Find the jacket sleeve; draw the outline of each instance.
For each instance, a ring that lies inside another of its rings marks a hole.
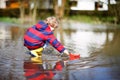
[[[47,41],[57,50],[61,53],[65,50],[65,48],[56,38],[52,33],[51,35],[47,36]]]

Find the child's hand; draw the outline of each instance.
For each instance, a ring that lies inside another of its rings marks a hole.
[[[63,54],[65,54],[69,56],[70,53],[66,50],[64,50]]]

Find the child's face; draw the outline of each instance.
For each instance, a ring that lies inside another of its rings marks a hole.
[[[56,30],[52,27],[50,27],[52,31]]]
[[[53,21],[53,23],[49,26],[51,26],[51,30],[54,31],[58,26],[58,25],[57,21]]]

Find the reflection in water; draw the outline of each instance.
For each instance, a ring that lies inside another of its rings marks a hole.
[[[13,40],[15,40],[19,38],[20,34],[20,29],[21,28],[17,27],[14,26],[10,28],[11,34],[12,41]]]
[[[62,71],[64,67],[64,62],[63,61],[59,61],[55,63],[55,66],[51,69],[46,69],[47,65],[48,66],[45,62],[44,64],[39,63],[41,64],[30,61],[25,61],[24,64],[24,70],[25,74],[24,74],[27,79],[28,80],[53,80],[51,79],[58,80],[62,80],[63,76],[62,78],[62,75],[60,71]]]
[[[69,26],[69,28],[65,27],[63,29],[62,36],[58,35],[57,36],[59,40],[63,40],[64,41],[64,45],[73,53],[80,53],[81,57],[82,58],[78,61],[74,63],[75,62],[70,61],[70,63],[66,63],[66,65],[65,67],[67,71],[66,70],[67,73],[64,72],[67,78],[65,79],[70,80],[80,80],[78,79],[85,80],[119,80],[120,78],[120,74],[119,70],[120,66],[120,29],[118,28],[114,29],[113,27],[111,28],[110,26],[108,27],[104,25],[94,25],[79,23],[70,23]],[[50,56],[51,57],[53,57],[52,54],[46,57],[46,60],[49,61],[52,66],[47,66],[49,67],[48,69],[46,65],[46,69],[43,65],[39,67],[37,66],[41,64],[33,64],[35,63],[25,61],[29,56],[24,53],[28,50],[24,47],[23,46],[23,41],[21,31],[25,31],[22,28],[16,27],[5,26],[0,24],[1,25],[0,30],[0,76],[0,80],[26,80],[26,77],[22,75],[31,75],[32,73],[32,69],[34,73],[35,71],[33,70],[38,70],[37,76],[43,72],[44,72],[43,75],[48,77],[48,73],[45,72],[53,71],[54,74],[54,66],[54,65],[50,59]],[[57,52],[52,50],[51,52],[49,51],[45,51],[48,53],[55,53]],[[57,62],[58,58],[51,58],[52,59],[56,60]],[[43,55],[43,57],[45,61],[45,57]],[[54,75],[54,77],[56,76],[53,74],[50,75]],[[29,74],[29,70],[31,71]],[[25,72],[25,73],[23,72],[24,70]],[[28,70],[28,74],[27,72]]]
[[[2,48],[12,45],[10,43],[13,41],[18,40],[18,38],[22,35],[19,34],[20,28],[18,27],[13,27],[15,26],[11,27],[7,26],[8,27],[4,26],[1,26],[0,29],[0,47]]]
[[[89,57],[91,54],[92,53],[97,51],[101,49],[101,47],[102,49],[104,45],[106,42],[106,38],[108,40],[109,39],[109,41],[111,41],[113,37],[113,33],[112,32],[106,36],[106,32],[98,32],[84,31],[78,31],[80,30],[77,31],[73,33],[71,33],[71,38],[67,35],[65,33],[65,39],[64,37],[66,45],[68,48],[69,49],[70,48],[74,49],[72,51],[76,53],[80,53],[82,57]],[[108,38],[106,37],[110,37]]]
[[[11,33],[9,29],[3,26],[1,26],[0,29],[0,47],[2,48],[10,44],[6,44],[4,43],[9,43],[9,40],[11,40],[11,34],[10,36]]]
[[[110,29],[106,27],[107,28],[102,29],[98,28],[100,29],[85,30],[84,32],[83,28],[81,29],[76,29],[76,32],[72,32],[68,34],[65,31],[64,34],[64,40],[65,44],[68,48],[71,51],[75,53],[80,53],[81,55],[81,57],[96,57],[95,61],[93,62],[92,63],[90,58],[90,64],[87,64],[83,65],[82,63],[83,68],[79,65],[77,66],[81,68],[78,68],[74,67],[73,69],[83,69],[87,67],[88,68],[92,68],[94,69],[89,69],[77,71],[73,71],[77,74],[74,74],[71,70],[69,75],[73,75],[74,76],[70,76],[70,80],[76,79],[89,80],[93,80],[93,79],[97,80],[102,79],[106,80],[110,80],[114,79],[119,80],[120,78],[118,75],[120,75],[120,73],[116,70],[119,70],[120,66],[119,63],[120,65],[119,59],[120,61],[120,51],[119,46],[120,48],[119,38],[120,40],[119,33],[120,35],[119,29],[117,29],[115,30],[110,28]],[[85,76],[89,76],[90,73],[93,76],[96,74],[99,74],[95,76],[97,77],[89,77],[84,78],[82,74]],[[84,75],[88,72],[90,72],[88,75]],[[95,71],[93,72],[95,73],[91,73],[91,72]],[[106,76],[103,76],[104,74]],[[102,73],[103,75],[101,75]],[[112,74],[114,75],[111,75]]]

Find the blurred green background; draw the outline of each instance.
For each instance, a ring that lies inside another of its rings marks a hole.
[[[115,24],[119,24],[120,22],[120,9],[119,11],[120,5],[118,4],[120,4],[119,0],[0,0],[0,21],[16,23],[25,24],[31,24],[35,23],[39,20],[44,19],[49,16],[55,16],[63,20],[64,19],[73,20],[82,22],[93,23],[104,23]]]

